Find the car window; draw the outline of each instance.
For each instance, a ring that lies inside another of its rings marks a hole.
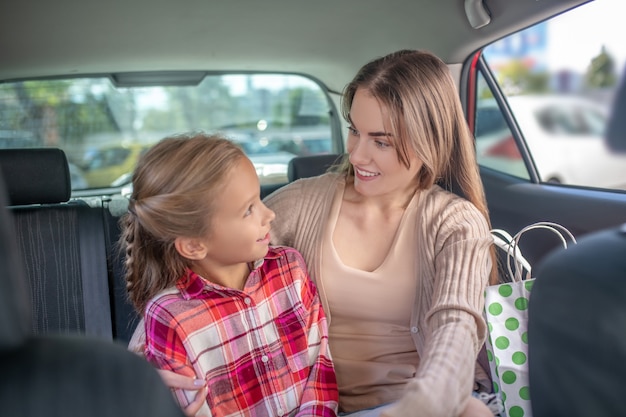
[[[319,84],[304,76],[285,74],[231,74],[202,76],[193,85],[160,82],[158,77],[147,78],[145,74],[123,74],[119,76],[7,82],[0,84],[0,147],[8,148],[27,147],[58,147],[64,150],[69,160],[73,190],[125,186],[129,181],[138,157],[159,139],[175,133],[198,130],[221,133],[238,144],[251,159],[263,184],[286,183],[288,162],[295,156],[333,152],[332,124],[340,122],[330,120],[332,102]]]
[[[481,165],[524,179],[531,179],[515,138],[503,113],[500,106],[494,97],[491,89],[488,85],[483,74],[479,73],[477,79],[477,102],[474,125],[474,132],[476,143],[477,160]]]
[[[480,164],[525,179],[533,178],[528,167],[535,170],[538,181],[610,189],[626,189],[626,155],[613,153],[606,145],[603,137],[614,95],[626,64],[626,28],[619,17],[626,13],[626,4],[618,0],[596,0],[502,39],[484,48],[477,83],[475,126],[477,157]],[[507,119],[519,130],[508,129]],[[505,108],[510,111],[511,117],[506,116]]]

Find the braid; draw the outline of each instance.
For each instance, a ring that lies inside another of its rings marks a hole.
[[[145,307],[141,301],[141,297],[138,295],[139,289],[138,287],[141,280],[137,272],[141,269],[137,266],[133,255],[134,243],[136,240],[136,219],[134,219],[134,213],[129,212],[122,217],[120,221],[123,232],[120,241],[120,245],[124,250],[125,261],[124,262],[126,286],[128,297],[138,312],[142,312]]]
[[[128,213],[122,217],[121,221],[124,231],[121,237],[121,244],[124,249],[125,261],[124,265],[125,269],[126,287],[128,297],[138,312],[142,314],[149,300],[162,290],[176,284],[176,280],[182,275],[188,264],[177,253],[172,241],[158,239],[143,227],[135,210],[135,205],[131,202]],[[163,259],[170,259],[169,263],[164,263]],[[136,245],[136,241],[142,244]]]

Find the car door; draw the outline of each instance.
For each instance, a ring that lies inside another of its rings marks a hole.
[[[606,16],[622,12],[624,7],[621,3],[609,0],[597,0],[503,39],[479,51],[466,64],[461,86],[467,109],[469,123],[475,134],[478,160],[489,206],[493,226],[514,232],[535,221],[552,221],[567,226],[577,237],[596,230],[612,227],[626,222],[626,193],[621,189],[587,185],[575,182],[556,184],[538,168],[539,162],[565,156],[570,160],[568,169],[581,171],[595,164],[597,173],[609,167],[595,160],[591,151],[583,146],[575,157],[567,155],[575,152],[574,137],[554,149],[540,149],[532,143],[537,132],[524,132],[514,108],[508,104],[508,98],[532,93],[541,84],[546,93],[572,97],[584,95],[589,99],[607,104],[609,108],[623,72],[626,48],[619,39],[626,37],[626,32],[618,26],[608,29]],[[580,47],[574,44],[579,40],[576,36],[556,36],[557,31],[568,34],[584,26],[579,22],[585,22],[586,36],[594,38],[597,48],[587,57],[581,73],[578,68],[553,70],[548,63],[554,48],[570,52],[572,61],[580,62]],[[484,141],[494,141],[481,131],[482,111],[488,107],[492,113],[494,106],[485,106],[485,102],[493,102],[499,110],[505,128],[497,133],[502,138],[496,153],[498,160],[485,154]],[[521,248],[535,266],[547,252],[557,246],[558,242],[539,232],[527,236]],[[613,81],[599,84],[589,83],[595,67],[611,75]],[[612,155],[617,162],[611,168],[626,175],[626,164],[619,164],[620,155]],[[612,62],[610,70],[596,64],[602,60]],[[605,181],[613,180],[612,175],[603,173]],[[516,66],[518,72],[511,76],[511,68]],[[603,30],[590,30],[601,26]]]

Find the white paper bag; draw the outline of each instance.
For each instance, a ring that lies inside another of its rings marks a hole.
[[[497,229],[492,230],[495,245],[507,254],[507,268],[511,282],[488,286],[485,291],[485,317],[488,327],[488,337],[486,348],[495,392],[499,394],[503,403],[506,417],[532,417],[532,413],[529,394],[527,325],[528,321],[528,305],[530,294],[535,278],[532,278],[531,266],[520,252],[518,245],[522,234],[532,229],[546,229],[558,235],[564,247],[567,248],[567,237],[575,243],[575,238],[567,229],[560,225],[548,222],[538,222],[524,228],[513,237],[505,231]]]
[[[528,382],[528,353],[527,322],[528,300],[534,279],[529,279],[521,281],[489,286],[485,291],[485,313],[489,331],[489,335],[486,347],[495,392],[499,393],[508,417],[528,417],[532,415],[531,411]]]

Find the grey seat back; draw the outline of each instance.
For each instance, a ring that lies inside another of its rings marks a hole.
[[[123,345],[84,335],[35,335],[31,326],[31,301],[28,296],[28,287],[20,254],[17,249],[11,211],[6,210],[5,191],[0,177],[0,370],[0,415],[5,416],[33,417],[43,415],[50,417],[83,416],[100,417],[129,417],[142,416],[165,417],[183,417],[183,413],[153,367],[140,357],[130,352]],[[50,316],[56,315],[55,311],[47,311]]]
[[[34,333],[39,334],[77,332],[112,339],[112,331],[107,262],[102,208],[92,207],[80,202],[69,201],[71,190],[68,163],[63,150],[52,148],[40,149],[0,149],[0,165],[7,188],[10,209],[13,218],[17,248],[23,263],[30,290]]]
[[[335,154],[321,154],[317,155],[298,156],[291,159],[288,165],[288,181],[292,182],[298,179],[320,175],[324,173],[332,166],[340,162],[341,160],[341,155]]]
[[[12,349],[22,344],[31,333],[31,313],[29,296],[25,282],[25,277],[22,270],[18,251],[13,239],[14,235],[12,219],[4,207],[0,207],[4,214],[0,216],[0,347],[0,351]],[[0,197],[4,203],[4,185],[0,182]]]

